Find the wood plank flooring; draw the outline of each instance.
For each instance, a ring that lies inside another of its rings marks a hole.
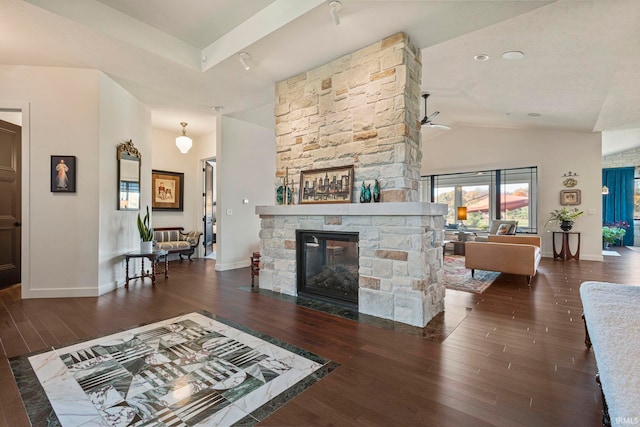
[[[447,290],[446,310],[436,327],[442,329],[442,336],[408,334],[330,315],[266,296],[249,292],[250,273],[248,268],[216,273],[214,261],[199,258],[193,262],[171,262],[169,280],[159,279],[154,289],[149,282],[132,281],[128,290],[123,288],[97,298],[21,300],[19,286],[0,291],[0,425],[10,427],[29,426],[8,362],[8,358],[106,334],[197,310],[205,310],[338,362],[341,366],[260,423],[265,426],[336,425],[399,426],[483,426],[487,425],[510,426],[599,426],[601,404],[599,391],[594,380],[596,368],[593,352],[585,349],[579,286],[583,281],[596,280],[640,285],[640,253],[623,248],[615,248],[622,256],[605,258],[604,262],[543,260],[530,289],[522,276],[503,275],[482,295]]]

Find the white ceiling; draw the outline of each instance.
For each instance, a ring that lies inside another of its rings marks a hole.
[[[429,112],[442,111],[435,121],[451,126],[548,127],[564,129],[605,132],[603,154],[640,146],[640,0],[509,1],[343,0],[339,26],[333,25],[326,0],[68,0],[0,0],[0,63],[95,68],[102,70],[152,109],[154,126],[179,133],[181,120],[189,122],[188,133],[193,136],[211,132],[215,106],[224,106],[223,113],[265,125],[273,124],[274,83],[324,63],[402,30],[422,50],[423,62],[422,90],[430,93]],[[250,52],[252,69],[246,72],[238,62],[237,52]],[[511,49],[526,53],[521,61],[505,61],[500,55]],[[472,56],[483,53],[491,58],[485,62],[475,62]],[[424,128],[424,139],[444,131]]]

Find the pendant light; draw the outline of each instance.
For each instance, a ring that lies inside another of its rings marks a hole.
[[[192,139],[186,136],[186,130],[187,122],[181,122],[182,130],[182,135],[176,138],[176,145],[182,154],[186,154],[191,149],[192,145]]]

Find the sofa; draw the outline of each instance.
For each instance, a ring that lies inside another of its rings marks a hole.
[[[189,261],[192,261],[191,257],[194,253],[199,243],[202,232],[196,231],[184,232],[184,227],[166,227],[162,228],[154,228],[154,236],[155,248],[167,250],[170,253],[177,253],[182,261],[184,256],[188,257]]]
[[[488,242],[468,241],[465,245],[465,266],[472,271],[472,278],[476,269],[527,276],[527,282],[530,286],[532,277],[536,274],[541,257],[541,237],[536,235],[488,235]]]
[[[626,285],[615,283],[590,281],[580,284],[580,294],[584,312],[583,317],[587,334],[585,342],[588,348],[593,347],[598,370],[596,380],[601,388],[603,400],[603,425],[637,425],[640,421],[640,406],[637,401],[640,394],[640,368],[638,364],[638,356],[640,352],[640,336],[637,332],[640,321],[640,312],[637,307],[640,296],[640,286]]]

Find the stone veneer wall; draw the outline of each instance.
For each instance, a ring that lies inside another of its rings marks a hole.
[[[257,212],[261,217],[261,267],[259,281],[260,288],[290,295],[297,295],[296,250],[296,230],[346,231],[359,233],[359,285],[358,306],[359,312],[420,327],[424,327],[431,318],[444,309],[445,288],[442,279],[442,243],[446,205],[419,203],[387,203],[370,205],[352,204],[346,208],[369,208],[350,213],[327,215],[322,212],[339,206],[335,205],[257,207]],[[339,205],[344,210],[346,205]]]
[[[355,166],[354,200],[358,200],[362,180],[372,183],[377,178],[381,186],[381,202],[419,201],[418,184],[420,177],[421,154],[420,131],[420,85],[422,68],[419,50],[413,47],[404,33],[398,33],[374,44],[337,59],[332,62],[277,83],[275,112],[276,120],[276,185],[280,185],[288,167],[289,181],[294,187],[294,204],[298,198],[300,171],[350,165]]]

